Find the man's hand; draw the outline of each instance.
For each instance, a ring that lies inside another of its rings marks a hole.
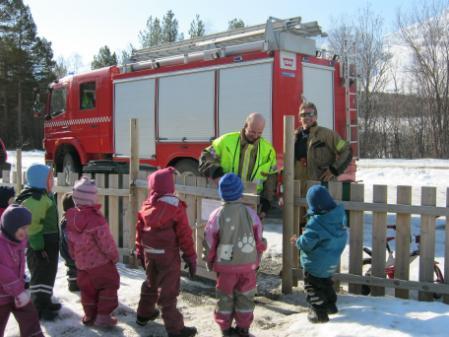
[[[325,172],[320,176],[320,180],[327,182],[333,179],[335,176],[328,167]]]
[[[298,238],[299,237],[295,234],[293,234],[290,238],[291,245],[295,246],[296,244],[296,242]]]
[[[283,208],[284,206],[284,200],[282,196],[280,198],[279,196],[278,203],[279,207]]]

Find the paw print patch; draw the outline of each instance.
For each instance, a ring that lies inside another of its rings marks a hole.
[[[248,236],[244,235],[240,241],[238,241],[238,246],[243,253],[249,253],[253,252],[255,248],[255,244],[254,239],[252,236]]]

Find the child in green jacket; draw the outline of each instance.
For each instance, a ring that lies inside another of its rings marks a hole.
[[[16,201],[26,207],[32,214],[32,221],[28,231],[28,239],[27,262],[31,276],[30,285],[31,296],[33,303],[38,311],[40,319],[47,320],[54,320],[62,304],[52,302],[51,299],[57,271],[59,252],[59,233],[57,207],[53,195],[51,191],[53,187],[53,177],[52,170],[48,166],[41,164],[33,164],[28,169],[26,173],[27,179],[27,185],[20,193],[16,199]]]

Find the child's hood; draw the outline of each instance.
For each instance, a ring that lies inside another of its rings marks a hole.
[[[168,167],[163,169],[158,170],[148,176],[148,190],[149,196],[148,200],[152,203],[156,202],[158,198],[162,197],[164,195],[168,195],[173,194],[175,190],[174,179],[174,175],[175,169],[172,167]]]
[[[106,222],[100,211],[101,205],[94,205],[92,206],[83,206],[76,208],[72,208],[67,211],[65,215],[67,222],[67,228],[70,230],[75,231],[80,233],[87,229],[92,229],[104,225]]]
[[[160,198],[154,204],[148,200],[143,204],[140,213],[145,224],[145,228],[154,228],[152,229],[161,228],[170,225],[177,219],[179,210],[178,207],[180,206],[185,207],[185,204],[175,196],[169,195]]]
[[[342,204],[338,204],[335,208],[324,214],[319,214],[311,215],[311,220],[315,222],[325,231],[329,232],[333,236],[340,236],[345,235],[346,231],[346,216],[344,208]]]

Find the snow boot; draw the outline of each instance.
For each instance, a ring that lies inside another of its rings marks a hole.
[[[61,309],[62,305],[60,303],[56,303],[50,302],[47,306],[46,308],[51,311],[59,311]]]
[[[86,314],[82,319],[82,323],[87,326],[91,326],[94,325],[95,321],[95,317],[86,316]]]
[[[315,310],[311,308],[309,308],[307,319],[312,323],[324,323],[329,321],[329,319],[328,315],[326,311],[319,310]]]
[[[196,335],[197,333],[197,329],[194,327],[186,327],[186,326],[182,328],[179,333],[168,333],[168,337],[192,337]]]
[[[229,337],[233,336],[234,333],[236,333],[235,329],[232,327],[228,328],[230,329],[222,330],[222,337]]]
[[[38,311],[39,319],[45,321],[53,321],[57,318],[58,314],[57,311],[53,311],[46,308]]]
[[[111,315],[97,315],[96,319],[95,320],[95,325],[101,327],[108,328],[117,325],[117,318]]]
[[[334,314],[338,313],[338,309],[335,303],[328,303],[327,306],[327,313],[331,315]]]
[[[76,292],[80,291],[79,287],[76,280],[69,280],[68,283],[68,290],[71,292]]]
[[[249,329],[247,328],[242,328],[237,326],[235,329],[235,331],[237,335],[237,336],[242,337],[248,337],[250,336],[249,331]]]
[[[141,326],[145,326],[149,321],[154,321],[160,315],[160,311],[157,309],[156,308],[152,315],[148,316],[150,317],[145,317],[137,315],[136,322],[137,324]]]

